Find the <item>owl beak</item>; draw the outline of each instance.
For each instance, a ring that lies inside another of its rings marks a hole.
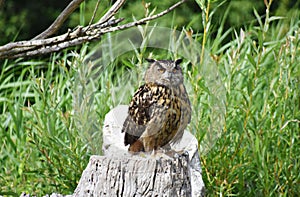
[[[170,79],[166,78],[165,78],[162,80],[166,83],[169,83],[170,81]]]
[[[163,75],[163,77],[164,81],[169,82],[171,81],[171,74],[169,72],[165,72]]]

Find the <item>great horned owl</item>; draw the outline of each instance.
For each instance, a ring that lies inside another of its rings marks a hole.
[[[160,60],[146,59],[150,64],[145,74],[145,84],[139,87],[132,99],[129,106],[128,115],[123,125],[122,132],[125,132],[124,145],[130,145],[128,150],[134,152],[146,151],[145,152],[156,150],[170,143],[175,143],[180,140],[186,127],[190,121],[191,117],[191,108],[189,99],[183,81],[183,77],[182,70],[179,64],[183,61],[180,59],[174,60]]]

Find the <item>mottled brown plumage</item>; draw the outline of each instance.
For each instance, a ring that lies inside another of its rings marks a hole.
[[[175,143],[180,140],[187,125],[190,121],[191,117],[191,111],[190,102],[185,88],[183,82],[183,77],[180,65],[181,60],[172,61],[170,60],[148,60],[150,65],[145,74],[145,84],[138,88],[130,103],[127,117],[123,125],[122,132],[125,132],[124,144],[126,145],[130,144],[129,151],[136,152],[157,150],[157,149],[166,145],[171,142]]]

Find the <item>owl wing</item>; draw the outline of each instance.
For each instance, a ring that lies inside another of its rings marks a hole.
[[[122,132],[125,132],[125,136],[124,141],[125,146],[129,144],[130,145],[136,142],[140,137],[145,130],[147,122],[150,120],[150,115],[149,108],[152,104],[151,99],[152,95],[150,93],[150,88],[146,85],[142,85],[136,92],[133,97],[130,103],[128,111],[128,115],[123,125]]]
[[[190,123],[191,119],[191,106],[190,101],[188,97],[188,95],[185,88],[183,84],[179,86],[179,88],[181,92],[181,100],[180,98],[181,106],[181,117],[180,126],[176,135],[172,140],[171,143],[176,144],[180,142],[183,136],[184,132],[184,131],[189,123]]]
[[[129,106],[128,115],[123,125],[122,132],[125,132],[124,144],[126,145],[130,144],[131,145],[135,144],[135,147],[138,147],[135,152],[144,151],[143,143],[139,139],[143,136],[152,136],[160,132],[164,133],[164,129],[168,129],[172,123],[168,122],[165,118],[173,119],[176,112],[171,108],[172,101],[171,97],[172,93],[170,89],[163,85],[156,84],[152,83],[148,83],[141,86],[137,91],[133,97]],[[165,124],[169,124],[166,128]],[[159,143],[164,143],[162,142],[156,142]]]

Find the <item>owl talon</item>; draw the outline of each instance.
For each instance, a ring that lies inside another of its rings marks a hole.
[[[173,160],[173,157],[171,157],[168,155],[162,152],[157,152],[155,156],[156,158],[169,160]]]
[[[176,158],[180,157],[180,153],[175,152],[177,151],[171,150],[173,149],[168,150],[161,148],[160,149],[153,151],[152,150],[151,156],[155,158],[160,158],[168,160],[174,160],[174,158]]]

